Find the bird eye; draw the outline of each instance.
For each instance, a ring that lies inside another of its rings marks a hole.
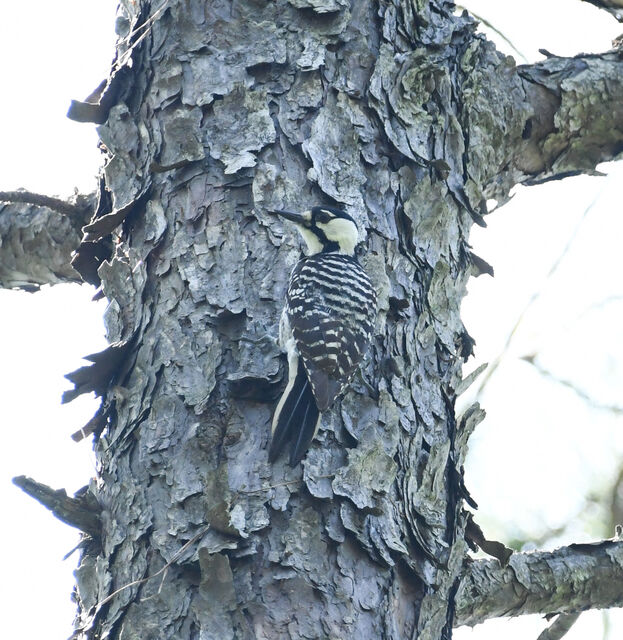
[[[319,209],[317,213],[317,221],[323,223],[328,223],[332,218],[331,214],[327,211],[323,209]]]

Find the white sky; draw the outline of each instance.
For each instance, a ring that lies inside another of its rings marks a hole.
[[[489,535],[506,541],[516,535],[528,538],[550,527],[573,522],[571,539],[604,535],[590,528],[601,513],[582,512],[586,492],[604,488],[621,462],[623,447],[621,418],[591,409],[572,392],[540,377],[520,356],[537,351],[543,364],[563,378],[570,379],[605,403],[622,404],[623,346],[620,327],[623,293],[620,258],[622,166],[612,166],[606,179],[581,177],[518,191],[514,201],[488,217],[489,229],[473,229],[473,250],[494,265],[497,277],[473,280],[464,307],[465,323],[477,342],[477,362],[495,359],[517,315],[536,289],[544,293],[526,316],[515,342],[482,398],[489,416],[472,439],[466,482],[480,506],[476,517]],[[29,639],[69,637],[75,607],[70,600],[76,556],[62,563],[61,557],[77,543],[78,535],[9,483],[12,476],[24,474],[70,493],[87,483],[94,470],[90,442],[76,444],[68,437],[91,417],[98,404],[87,397],[61,407],[60,394],[71,385],[62,376],[82,365],[80,357],[105,347],[101,317],[105,303],[91,303],[91,288],[66,285],[32,294],[0,291],[1,421],[5,442],[0,452],[0,496],[8,507],[9,524],[1,529],[0,544],[6,555],[1,636]],[[0,117],[0,190],[21,187],[57,195],[93,190],[99,164],[95,128],[65,119],[70,99],[84,99],[106,75],[113,55],[115,1],[60,0],[56,3],[34,0],[27,3],[6,3],[0,23],[0,59],[12,61],[0,67],[0,86],[4,87]],[[560,55],[606,50],[623,28],[604,13],[578,0],[518,1],[472,0],[462,3],[497,26],[530,61],[540,59],[540,46]],[[536,616],[509,621],[502,620],[455,632],[457,639],[537,638],[545,623]],[[565,639],[576,640],[602,637],[602,612],[585,613]],[[544,278],[590,204],[596,198],[559,270],[549,281]],[[623,619],[619,610],[612,617],[609,639],[621,638]],[[506,44],[490,34],[501,50],[512,53]],[[619,300],[597,307],[600,302],[617,296]]]

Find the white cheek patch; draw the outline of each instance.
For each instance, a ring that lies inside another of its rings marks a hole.
[[[299,231],[308,248],[310,255],[320,252],[323,248],[322,244],[314,233],[307,229],[301,226],[297,225]]]
[[[344,253],[352,254],[357,243],[358,239],[358,231],[356,225],[349,220],[342,218],[336,218],[326,223],[318,223],[317,226],[323,230],[328,240],[337,242]]]

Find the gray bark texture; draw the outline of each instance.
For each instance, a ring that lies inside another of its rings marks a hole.
[[[468,240],[472,223],[484,224],[487,199],[504,202],[512,186],[593,171],[596,163],[616,157],[623,142],[623,63],[618,51],[517,67],[475,31],[477,23],[446,0],[168,0],[155,2],[122,0],[117,21],[118,51],[110,80],[86,101],[71,107],[76,119],[96,119],[106,155],[100,202],[72,262],[88,281],[101,284],[110,303],[105,316],[110,348],[90,357],[93,365],[70,375],[77,388],[65,398],[95,390],[103,404],[84,432],[94,432],[99,474],[89,489],[101,507],[101,535],[84,546],[77,573],[77,639],[446,639],[457,622],[469,622],[467,608],[455,619],[458,594],[469,577],[462,469],[468,437],[484,414],[476,405],[457,418],[454,401],[467,384],[460,371],[473,346],[458,312],[468,278],[488,267],[470,252]],[[364,250],[360,259],[380,295],[374,344],[350,390],[323,418],[322,427],[301,466],[266,462],[271,416],[285,383],[286,363],[276,343],[288,274],[300,256],[300,239],[266,212],[272,209],[304,210],[315,204],[342,205],[359,223]],[[559,601],[543,599],[542,611],[560,611]]]
[[[21,190],[14,192],[0,192],[0,288],[37,291],[42,285],[81,281],[80,274],[70,265],[72,252],[78,248],[82,236],[81,229],[93,212],[93,196],[76,196],[71,203]]]
[[[598,543],[584,544],[575,544],[549,552],[514,553],[506,567],[501,567],[497,561],[485,560],[470,562],[466,567],[457,596],[455,625],[474,625],[494,617],[541,613],[576,614],[586,609],[623,606],[623,542],[619,540],[607,540]],[[543,640],[554,637],[550,627],[550,635],[544,635]],[[570,615],[563,624],[573,624]]]

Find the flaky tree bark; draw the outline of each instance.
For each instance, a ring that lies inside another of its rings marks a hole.
[[[86,224],[93,213],[94,196],[76,196],[71,203],[21,190],[14,192],[0,192],[0,288],[14,288],[34,291],[44,284],[57,284],[63,282],[81,282],[80,275],[70,264],[72,253],[80,244],[82,226]]]
[[[619,540],[608,540],[591,544],[575,544],[550,552],[516,553],[511,556],[508,566],[502,568],[497,561],[483,560],[467,563],[457,596],[455,625],[474,625],[494,617],[513,616],[534,613],[575,613],[593,608],[623,607],[623,543]]]
[[[410,638],[449,639],[453,625],[472,622],[477,610],[500,616],[500,607],[469,603],[486,590],[468,560],[462,467],[469,436],[484,414],[476,405],[457,418],[454,401],[470,380],[462,380],[461,367],[473,345],[458,313],[468,277],[489,267],[468,250],[471,224],[483,224],[487,199],[504,202],[511,187],[593,170],[597,162],[615,158],[623,144],[622,67],[619,51],[518,67],[475,32],[476,23],[444,0],[277,0],[174,0],[152,2],[121,2],[117,60],[109,81],[85,102],[72,105],[72,118],[97,120],[106,156],[101,203],[72,262],[90,283],[100,280],[110,304],[105,316],[111,348],[91,357],[94,365],[71,375],[78,393],[96,390],[103,405],[85,431],[94,431],[99,474],[91,489],[101,508],[101,533],[85,546],[77,573],[76,638]],[[275,342],[287,278],[300,253],[299,239],[266,212],[271,209],[303,209],[319,203],[342,205],[359,222],[365,249],[360,259],[380,294],[376,334],[362,372],[343,399],[323,417],[322,428],[301,467],[266,462],[270,419],[284,382],[285,362]],[[543,612],[564,611],[552,593],[534,607]]]

